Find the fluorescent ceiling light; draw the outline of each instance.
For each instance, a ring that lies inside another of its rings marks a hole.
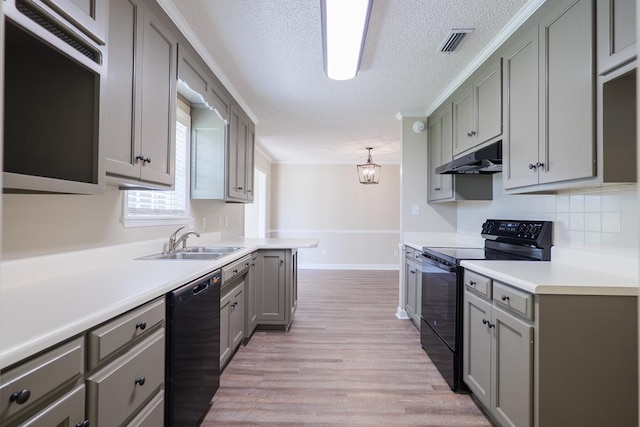
[[[372,0],[321,0],[322,12],[323,40],[325,70],[329,78],[336,80],[347,80],[355,77],[359,68],[365,40],[370,13]]]

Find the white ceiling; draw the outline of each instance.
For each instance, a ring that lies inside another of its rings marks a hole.
[[[522,14],[532,7],[529,0],[374,0],[361,68],[354,80],[334,81],[327,78],[323,70],[323,62],[320,0],[160,0],[163,6],[180,26],[188,25],[185,32],[212,68],[256,122],[256,142],[273,161],[282,163],[362,163],[366,158],[366,147],[373,146],[372,157],[377,164],[400,163],[400,122],[397,118],[398,113],[408,116],[425,115],[442,94],[451,90],[460,74],[475,67],[486,48],[517,14]],[[476,28],[454,54],[440,54],[438,49],[451,28]]]

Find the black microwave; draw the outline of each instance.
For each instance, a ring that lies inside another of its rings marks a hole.
[[[11,0],[4,3],[5,28],[4,63],[3,192],[16,192],[99,193],[103,191],[104,181],[103,163],[100,147],[100,103],[105,66],[104,47],[75,29],[73,25],[44,3],[37,0]]]

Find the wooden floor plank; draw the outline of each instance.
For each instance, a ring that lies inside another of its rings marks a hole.
[[[349,426],[491,426],[468,395],[453,394],[421,347],[419,333],[409,321],[397,319],[395,315],[398,299],[398,273],[385,271],[350,271],[300,270],[298,308],[290,332],[256,332],[246,347],[241,347],[222,373],[221,385],[201,426]]]

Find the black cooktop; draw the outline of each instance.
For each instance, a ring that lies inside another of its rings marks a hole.
[[[445,262],[456,266],[463,260],[550,260],[550,251],[552,244],[552,223],[548,221],[514,220],[501,220],[489,219],[482,225],[481,236],[485,238],[484,248],[438,247],[423,247],[423,255],[427,258],[434,259],[439,262]]]
[[[428,257],[432,257],[437,259],[446,261],[449,263],[459,265],[460,261],[465,260],[528,260],[532,258],[513,253],[481,248],[455,248],[436,247],[432,248],[423,248],[423,253]]]

